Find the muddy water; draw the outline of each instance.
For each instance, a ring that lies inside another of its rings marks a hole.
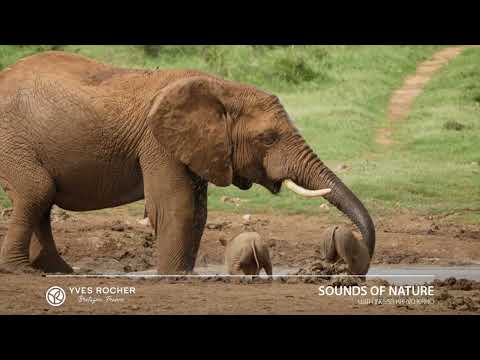
[[[452,277],[459,279],[464,278],[464,279],[480,281],[480,266],[476,265],[470,266],[445,266],[423,265],[397,265],[393,266],[372,266],[367,275],[367,279],[383,279],[393,284],[401,285],[412,284],[421,284],[433,281],[434,279],[443,280]],[[195,268],[196,274],[207,275],[226,275],[225,269],[223,265],[216,265],[212,264],[205,267],[199,267]],[[299,269],[285,266],[276,266],[273,270],[275,276],[290,275],[294,274]],[[156,275],[156,270],[148,270],[148,271],[129,273],[125,275],[139,276],[144,275],[147,277]]]
[[[368,275],[369,278],[379,278],[387,280],[391,283],[400,285],[405,284],[419,284],[432,281],[436,279],[443,280],[452,277],[459,279],[463,278],[470,280],[480,281],[480,266],[476,265],[472,266],[445,266],[423,265],[405,265],[401,266],[374,266],[369,270]]]

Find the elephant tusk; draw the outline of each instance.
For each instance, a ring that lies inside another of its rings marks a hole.
[[[290,179],[287,179],[283,181],[283,183],[288,189],[301,196],[306,197],[312,198],[315,197],[322,197],[330,193],[332,189],[328,188],[316,190],[308,190],[298,185]]]

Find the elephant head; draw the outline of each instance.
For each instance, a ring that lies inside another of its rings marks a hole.
[[[279,193],[283,184],[302,195],[321,195],[350,218],[362,234],[362,243],[368,249],[369,263],[375,249],[375,229],[371,217],[362,203],[355,195],[317,156],[303,138],[277,97],[254,87],[220,79],[206,75],[195,74],[175,81],[158,91],[152,101],[148,117],[149,128],[158,141],[175,157],[189,167],[192,172],[218,186],[226,186],[233,184],[243,190],[249,189],[253,183],[261,184],[273,194]],[[361,272],[365,273],[368,269],[367,265]]]

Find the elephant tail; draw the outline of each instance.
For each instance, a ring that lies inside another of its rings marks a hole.
[[[260,266],[257,255],[256,251],[255,240],[256,239],[252,239],[251,245],[253,252],[253,253],[257,268],[257,272],[261,271],[260,270]]]
[[[339,227],[340,226],[333,226],[329,239],[325,239],[323,252],[323,255],[326,260],[330,262],[334,262],[338,259],[338,255],[335,244],[335,233]]]

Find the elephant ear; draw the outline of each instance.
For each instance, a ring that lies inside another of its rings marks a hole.
[[[229,186],[232,182],[233,172],[231,158],[232,151],[229,130],[228,120],[225,107],[220,98],[226,94],[220,83],[204,77],[190,77],[175,82],[162,89],[153,101],[147,120],[152,133],[159,143],[177,159],[186,165],[196,174],[218,186]]]

